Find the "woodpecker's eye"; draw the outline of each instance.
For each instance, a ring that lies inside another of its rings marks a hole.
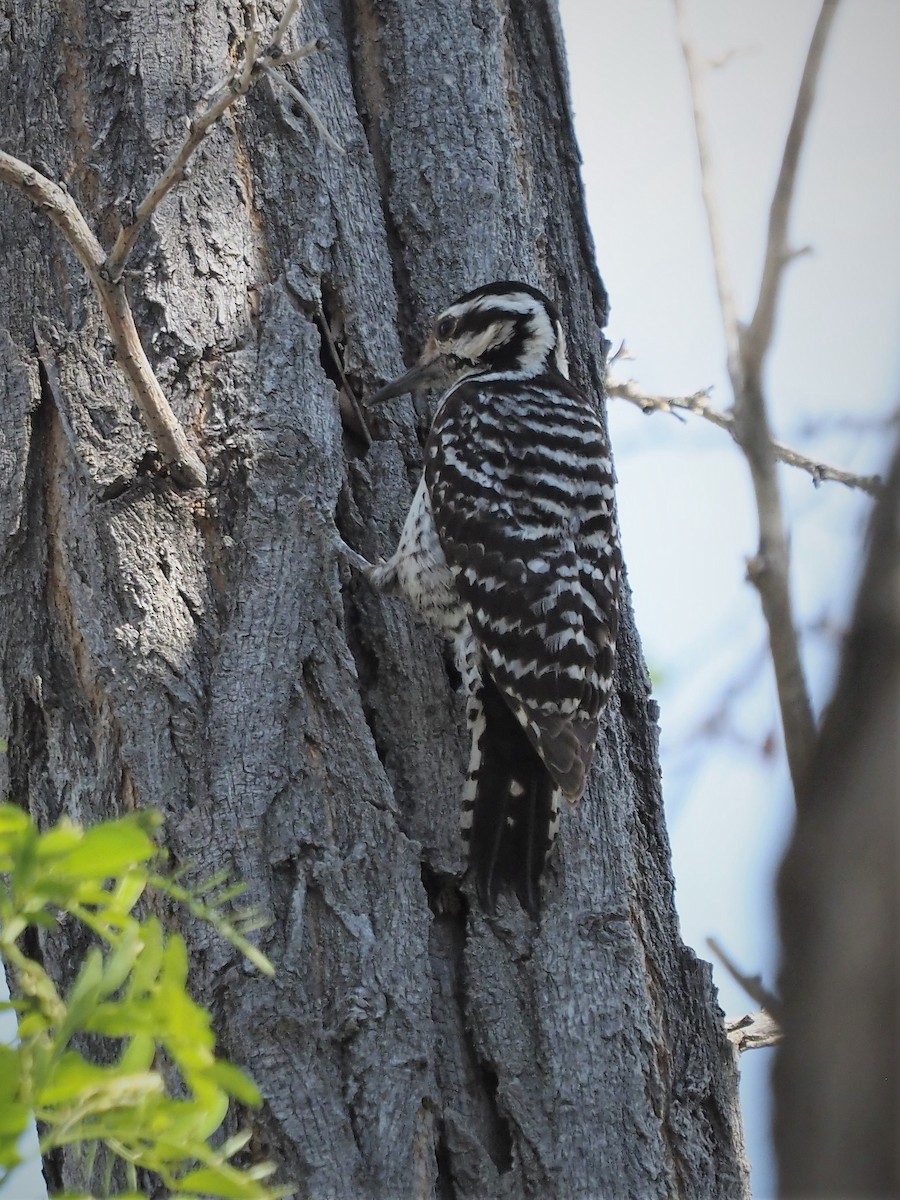
[[[452,335],[456,328],[456,321],[453,317],[445,316],[436,323],[435,332],[438,339],[442,341],[446,340]]]

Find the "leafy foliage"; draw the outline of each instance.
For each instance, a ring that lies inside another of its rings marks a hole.
[[[165,893],[214,926],[260,970],[271,975],[271,965],[245,936],[254,925],[252,912],[226,918],[224,909],[241,889],[223,887],[224,879],[212,880],[203,896],[155,870],[161,854],[154,838],[161,819],[154,813],[138,813],[85,830],[64,819],[43,835],[21,808],[0,805],[0,951],[20,997],[8,1005],[18,1013],[18,1044],[0,1047],[0,1184],[21,1161],[18,1144],[33,1112],[39,1122],[41,1151],[78,1143],[86,1145],[89,1176],[100,1145],[110,1151],[107,1190],[115,1160],[124,1161],[131,1189],[137,1191],[137,1168],[154,1171],[172,1194],[270,1200],[290,1193],[263,1183],[275,1168],[268,1163],[241,1170],[230,1161],[250,1137],[242,1133],[214,1147],[209,1140],[222,1124],[231,1098],[255,1108],[262,1102],[255,1085],[241,1070],[216,1055],[210,1014],[192,1000],[186,989],[188,958],[183,938],[165,931],[157,917],[136,917],[135,906],[148,887]],[[70,914],[94,932],[100,944],[89,950],[64,997],[39,964],[24,952],[19,942],[30,927],[54,928],[59,913]],[[78,1037],[86,1034],[99,1053],[88,1058]]]

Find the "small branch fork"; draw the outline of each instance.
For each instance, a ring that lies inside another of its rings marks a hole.
[[[605,384],[610,396],[628,401],[646,413],[663,412],[678,416],[682,410],[702,418],[726,432],[737,442],[737,432],[733,412],[719,410],[709,402],[710,391],[705,389],[683,396],[661,396],[647,393],[633,380],[623,381],[610,377]],[[777,441],[771,441],[772,450],[777,461],[807,472],[816,486],[826,481],[834,481],[876,497],[882,489],[882,481],[879,475],[866,476],[843,470],[813,459]]]
[[[750,976],[740,970],[728,954],[714,938],[707,938],[707,946],[734,980],[762,1010],[737,1018],[726,1018],[725,1025],[727,1039],[740,1051],[774,1045],[783,1040],[781,1005],[779,1000],[764,987],[760,976]]]
[[[714,181],[702,90],[702,74],[695,51],[687,35],[683,0],[673,0],[691,92],[702,189],[723,324],[728,370],[734,396],[731,432],[747,459],[756,499],[759,527],[759,548],[748,564],[748,577],[758,591],[768,629],[787,754],[795,795],[801,791],[814,740],[815,728],[795,622],[789,580],[789,546],[776,469],[777,452],[772,440],[762,371],[771,347],[785,267],[797,256],[788,246],[788,225],[797,171],[825,47],[839,0],[824,0],[810,43],[770,211],[767,243],[760,289],[751,323],[745,327],[738,319],[733,290],[725,258],[719,206]]]
[[[752,1049],[769,1047],[777,1045],[784,1040],[784,1035],[779,1025],[770,1014],[763,1010],[737,1018],[726,1018],[725,1024],[726,1038],[740,1052]]]
[[[778,998],[764,986],[760,975],[751,976],[741,970],[716,939],[709,937],[707,941],[707,946],[734,980],[754,1002],[771,1014],[776,1021],[781,1021],[781,1004]]]
[[[105,253],[69,193],[32,167],[8,154],[0,152],[0,180],[18,187],[61,231],[84,267],[99,297],[118,361],[151,434],[174,479],[185,487],[202,487],[206,481],[205,467],[189,443],[186,436],[157,380],[140,341],[123,282],[112,283],[104,273]]]
[[[299,6],[299,0],[289,0],[272,42],[262,54],[258,53],[259,31],[255,23],[255,15],[245,41],[243,59],[236,64],[226,77],[214,86],[203,98],[208,106],[190,121],[188,133],[175,157],[137,209],[132,223],[122,228],[105,265],[105,270],[111,281],[116,282],[120,279],[130,252],[147,222],[168,192],[183,178],[188,161],[215,124],[236,101],[247,93],[263,74],[286,89],[308,114],[316,127],[332,147],[343,153],[343,148],[332,138],[306,98],[274,69],[295,62],[327,47],[323,39],[316,39],[287,54],[281,50],[281,44],[289,25]]]
[[[138,237],[165,196],[184,176],[188,161],[221,116],[264,75],[287,89],[334,148],[342,151],[301,93],[285,80],[274,68],[296,62],[325,47],[319,38],[289,53],[282,52],[282,43],[300,0],[289,0],[271,43],[260,55],[255,3],[250,5],[251,27],[245,40],[243,57],[220,83],[204,96],[202,111],[190,122],[188,134],[174,158],[136,210],[133,221],[122,228],[108,257],[69,192],[22,160],[0,151],[0,180],[17,188],[59,228],[85,269],[99,297],[117,359],[150,432],[175,481],[186,487],[203,487],[206,482],[206,469],[189,442],[154,374],[138,335],[123,281],[126,264]]]

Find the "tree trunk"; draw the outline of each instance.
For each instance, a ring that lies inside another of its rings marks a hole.
[[[557,13],[549,0],[473,0],[472,5],[424,5],[414,0],[308,0],[293,36],[330,42],[293,75],[347,154],[329,149],[293,100],[265,81],[216,128],[138,243],[129,291],[158,378],[210,470],[207,492],[179,492],[161,470],[112,358],[93,294],[67,245],[18,193],[4,194],[0,220],[0,381],[2,702],[9,733],[9,793],[45,822],[65,811],[86,822],[138,805],[162,808],[173,865],[240,875],[272,922],[260,941],[278,968],[274,984],[251,973],[207,930],[188,927],[195,990],[214,1010],[224,1052],[248,1068],[266,1094],[256,1143],[308,1197],[746,1197],[733,1056],[724,1036],[709,969],[679,941],[657,762],[656,712],[627,603],[613,699],[588,794],[564,819],[547,875],[541,927],[511,905],[490,921],[469,905],[458,825],[465,760],[462,702],[453,689],[442,644],[397,601],[380,598],[328,560],[309,506],[337,514],[344,537],[370,557],[392,551],[419,473],[427,412],[407,398],[370,415],[372,445],[342,425],[328,323],[350,381],[361,393],[402,370],[437,310],[469,287],[498,278],[527,279],[548,291],[564,310],[577,382],[601,397],[606,303],[586,228]],[[236,2],[12,0],[12,19],[0,18],[2,144],[67,185],[108,247],[129,197],[139,200],[175,150],[194,100],[222,75],[246,14]],[[71,952],[62,933],[41,948],[61,979]],[[53,1181],[76,1184],[72,1162],[52,1162]],[[260,5],[269,32],[281,13]]]
[[[900,450],[873,516],[866,566],[834,696],[824,718],[795,829],[780,875],[780,916],[783,950],[781,981],[787,1037],[777,1056],[775,1078],[775,1127],[782,1197],[888,1198],[900,1196],[900,1025],[900,966],[898,866],[900,827],[898,812],[900,672]]]

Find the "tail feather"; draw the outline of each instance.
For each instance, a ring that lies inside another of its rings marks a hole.
[[[560,793],[539,756],[493,681],[485,676],[470,699],[469,718],[473,736],[469,775],[463,805],[463,832],[469,842],[469,858],[479,900],[485,910],[493,913],[500,890],[512,890],[530,916],[537,918],[540,904],[539,881],[558,820]]]

